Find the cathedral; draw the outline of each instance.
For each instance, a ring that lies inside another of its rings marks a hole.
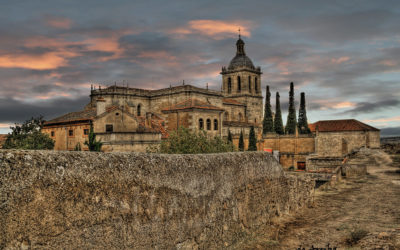
[[[327,158],[332,159],[337,159],[338,164],[342,161],[344,156],[356,149],[363,147],[379,147],[380,131],[375,128],[353,119],[343,120],[319,121],[310,125],[311,134],[297,134],[281,135],[274,133],[262,134],[263,102],[261,87],[261,68],[255,66],[245,52],[245,42],[239,37],[236,44],[236,54],[227,67],[221,67],[222,82],[221,91],[211,90],[183,84],[178,86],[155,90],[140,89],[114,85],[104,88],[91,89],[90,101],[83,110],[69,113],[46,122],[42,130],[50,136],[55,142],[54,150],[73,150],[77,148],[89,150],[85,143],[88,139],[89,131],[92,126],[97,139],[103,143],[102,150],[106,152],[117,151],[126,151],[145,152],[149,146],[156,145],[169,136],[171,132],[182,126],[193,130],[206,130],[208,135],[226,137],[229,130],[233,136],[233,142],[237,147],[241,131],[244,135],[245,150],[248,146],[248,136],[251,126],[255,128],[257,139],[257,149],[274,153],[284,168],[301,170],[312,169],[316,161]]]
[[[157,144],[171,132],[181,126],[194,130],[204,129],[210,135],[227,136],[229,129],[235,139],[242,130],[246,136],[252,126],[256,129],[256,133],[260,135],[263,113],[263,100],[261,86],[261,67],[255,67],[251,59],[246,55],[244,42],[239,35],[236,45],[236,54],[227,67],[222,67],[221,73],[222,77],[221,91],[206,89],[184,84],[177,86],[155,90],[148,90],[115,85],[105,88],[91,89],[90,101],[82,111],[73,112],[51,120],[47,122],[43,131],[49,134],[55,141],[55,150],[72,150],[79,144],[85,150],[84,142],[87,138],[88,133],[91,123],[97,136],[103,143],[103,151],[145,151],[149,145]]]

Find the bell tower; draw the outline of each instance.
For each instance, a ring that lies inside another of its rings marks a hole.
[[[261,84],[261,76],[262,72],[260,67],[255,67],[250,58],[246,55],[245,48],[245,42],[241,39],[240,30],[239,32],[239,37],[236,43],[236,54],[230,62],[228,67],[222,67],[221,76],[222,74],[222,93],[225,98],[233,99],[238,102],[243,104],[246,108],[244,120],[249,123],[260,124],[262,120],[262,112],[263,102]]]
[[[238,96],[261,96],[262,93],[261,88],[261,75],[262,73],[260,67],[256,68],[250,58],[246,55],[245,50],[245,44],[241,37],[239,33],[239,38],[236,43],[236,54],[229,64],[228,68],[223,67],[221,72],[223,83],[222,89],[224,95],[231,97]]]

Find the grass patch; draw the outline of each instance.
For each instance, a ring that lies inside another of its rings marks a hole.
[[[367,236],[368,232],[367,230],[359,228],[357,228],[350,232],[349,236],[345,239],[346,244],[351,246],[355,245],[362,239],[366,236]]]

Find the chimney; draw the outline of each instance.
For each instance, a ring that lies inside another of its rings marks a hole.
[[[97,112],[97,116],[98,116],[105,112],[106,101],[101,97],[97,99],[96,104]]]

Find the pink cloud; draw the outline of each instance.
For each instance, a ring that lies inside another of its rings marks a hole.
[[[63,17],[47,16],[45,20],[46,24],[47,25],[51,27],[63,29],[67,29],[71,27],[73,21],[67,18]]]
[[[331,63],[336,64],[340,64],[344,62],[346,62],[350,60],[350,57],[344,56],[345,57],[333,58],[331,59]]]
[[[63,66],[67,65],[66,55],[61,53],[53,52],[48,52],[50,53],[45,53],[41,55],[26,55],[22,54],[16,55],[8,54],[10,55],[0,55],[0,67],[7,68],[23,68],[39,70],[54,69]]]
[[[400,116],[396,116],[396,117],[383,118],[377,119],[369,119],[363,120],[363,122],[368,123],[382,123],[395,122],[400,121]]]
[[[250,37],[251,35],[252,23],[248,21],[232,21],[210,20],[193,20],[189,21],[187,25],[183,27],[179,27],[172,30],[171,29],[171,33],[174,33],[183,35],[199,33],[205,35],[210,36],[216,39],[220,39],[231,36],[233,34],[238,34],[238,30],[240,27],[240,33],[244,36]]]

